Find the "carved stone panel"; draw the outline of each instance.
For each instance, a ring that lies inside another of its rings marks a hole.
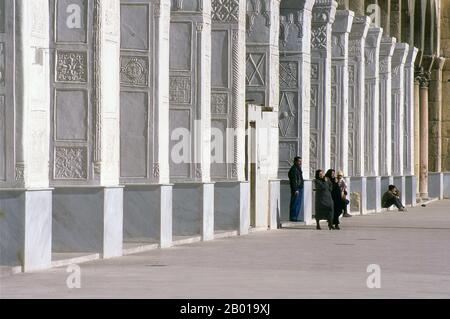
[[[147,178],[148,126],[148,97],[146,92],[135,92],[122,90],[121,94],[120,135],[120,151],[121,155],[120,168],[120,172],[121,178]]]
[[[248,53],[246,63],[246,86],[264,86],[266,82],[266,55],[263,53]]]
[[[176,76],[174,75],[170,77],[169,92],[170,102],[178,104],[191,104],[191,91],[192,89],[191,84],[191,80],[189,76]]]
[[[66,51],[58,50],[56,54],[56,81],[61,82],[87,82],[88,74],[88,61],[86,52]]]
[[[87,179],[87,153],[85,148],[81,147],[55,147],[54,170],[54,179]]]
[[[56,6],[55,24],[56,26],[55,41],[58,43],[87,43],[87,34],[88,12],[89,7],[88,4],[88,0],[55,0]],[[38,24],[34,23],[33,29],[39,29]]]
[[[140,56],[126,56],[124,54],[121,58],[121,62],[120,79],[122,85],[129,86],[148,86],[149,68],[148,57]]]
[[[150,9],[148,4],[142,3],[121,3],[121,49],[140,50],[149,50],[149,23]]]
[[[213,22],[237,22],[239,18],[239,0],[212,0],[212,18]]]
[[[54,109],[54,120],[55,140],[60,141],[87,141],[88,131],[88,98],[86,90],[55,90]]]
[[[51,21],[55,22],[50,24],[50,37],[51,61],[51,126],[50,181],[52,186],[94,184],[92,171],[95,137],[94,128],[97,118],[94,114],[95,107],[93,102],[97,99],[94,93],[94,78],[98,77],[94,71],[95,60],[94,55],[94,23],[93,18],[94,2],[85,0],[50,0],[50,7]]]

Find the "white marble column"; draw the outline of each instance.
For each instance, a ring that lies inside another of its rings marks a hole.
[[[218,134],[223,136],[223,145],[217,145],[215,138],[212,147],[211,177],[215,182],[215,214],[214,218],[215,230],[238,230],[240,235],[248,233],[248,227],[245,226],[249,208],[249,184],[245,179],[245,69],[245,56],[246,0],[226,1],[212,0],[212,40],[211,57],[212,61],[211,80],[211,117],[212,137]],[[222,149],[223,158],[219,158],[215,155]],[[227,129],[233,129],[234,135],[227,135]],[[230,198],[237,199],[230,204]]]
[[[356,16],[353,21],[352,27],[349,38],[349,130],[349,155],[348,174],[351,178],[351,190],[354,194],[358,193],[359,197],[351,199],[359,201],[359,213],[365,213],[366,207],[367,190],[366,185],[367,181],[365,175],[365,155],[364,151],[365,133],[365,60],[364,50],[366,38],[370,23],[370,18],[366,16]]]
[[[331,37],[332,25],[334,21],[337,5],[336,1],[331,0],[325,1],[317,1],[314,6],[312,11],[311,58],[311,117],[310,126],[311,130],[310,135],[310,165],[313,170],[320,169],[326,170],[330,168],[331,144]]]
[[[380,197],[381,199],[380,188],[381,180],[379,174],[379,114],[380,110],[379,91],[379,55],[380,45],[383,29],[371,25],[366,38],[365,49],[365,140],[364,144],[365,148],[365,174],[367,177],[367,211],[379,211],[381,208]]]
[[[1,65],[0,106],[0,163],[4,165],[0,169],[0,208],[1,216],[0,231],[1,235],[0,252],[0,266],[21,266],[23,271],[33,271],[50,267],[51,261],[52,217],[52,192],[49,185],[50,99],[49,80],[50,76],[49,47],[49,1],[8,1],[3,1],[0,36],[1,48],[0,57],[8,63]]]
[[[120,182],[125,185],[124,196],[124,243],[134,242],[139,238],[144,242],[157,240],[162,248],[172,245],[172,186],[169,181],[169,58],[170,0],[147,0],[137,4],[132,0],[121,0],[121,122]]]
[[[53,202],[53,223],[52,248],[54,252],[99,252],[103,258],[113,257],[122,255],[123,241],[123,189],[120,185],[120,3],[106,0],[79,3],[81,19],[87,22],[80,25],[81,31],[66,23],[69,3],[51,1],[51,13],[55,23],[50,26],[51,46],[55,53],[51,60],[51,90],[53,94],[51,100],[53,105],[50,167],[51,171],[51,185],[55,187]],[[67,220],[76,220],[69,228],[66,224]],[[77,42],[86,42],[81,48]],[[82,121],[83,117],[91,120]]]
[[[265,129],[266,145],[259,147],[260,151],[269,153],[257,155],[261,158],[268,158],[257,163],[258,170],[257,174],[258,194],[262,198],[268,198],[269,205],[262,204],[261,210],[257,212],[255,227],[266,227],[270,221],[274,219],[272,215],[277,213],[273,208],[272,202],[280,200],[269,196],[280,193],[276,191],[269,191],[269,179],[272,188],[279,186],[278,176],[279,150],[279,126],[278,112],[280,99],[279,61],[280,0],[261,0],[257,1],[247,0],[247,27],[246,50],[246,99],[254,104],[265,106],[264,117],[270,119],[270,126]]]
[[[171,12],[170,41],[170,75],[169,86],[171,150],[170,165],[170,174],[172,182],[180,182],[179,186],[175,184],[173,190],[173,235],[200,235],[204,241],[214,239],[214,186],[210,178],[211,150],[211,1],[184,0],[186,1],[172,1]],[[178,162],[174,151],[182,138],[188,138],[191,142],[183,145],[189,145],[187,152],[189,158],[185,158]],[[182,131],[189,132],[188,136],[172,138],[178,133],[182,134]],[[189,197],[194,200],[187,201]]]
[[[289,212],[289,203],[290,189],[287,174],[292,164],[294,156],[301,156],[303,175],[305,179],[303,209],[300,218],[307,222],[312,220],[312,204],[311,200],[312,188],[312,183],[311,179],[314,174],[311,170],[309,163],[310,151],[310,86],[311,46],[311,12],[314,0],[298,1],[295,5],[285,2],[281,3],[280,22],[280,95],[279,118],[280,141],[279,146],[279,175],[282,180],[281,192],[282,200],[282,213],[288,216]]]
[[[414,96],[414,63],[417,55],[418,49],[414,47],[410,47],[408,53],[405,63],[404,73],[404,117],[405,119],[404,124],[405,128],[404,130],[405,134],[404,151],[404,173],[406,180],[405,185],[406,205],[416,206],[416,188],[417,180],[415,174],[415,140],[414,136],[416,127],[415,126],[415,116],[414,111],[415,107]]]
[[[394,52],[396,41],[394,37],[383,36],[381,40],[380,49],[379,75],[380,79],[380,104],[379,127],[379,173],[381,176],[388,177],[392,174],[392,100],[391,86],[392,82],[391,63]]]
[[[349,94],[349,76],[348,72],[349,50],[349,35],[353,21],[354,13],[348,10],[337,10],[332,28],[332,61],[331,84],[331,167],[336,170],[342,170],[347,176],[348,172],[348,162],[349,140],[348,136],[349,118],[348,120],[349,108],[348,98]]]
[[[398,43],[397,42],[392,60],[392,145],[392,167],[394,178],[394,182],[401,191],[401,196],[402,203],[405,203],[406,197],[405,187],[406,189],[403,165],[404,167],[404,141],[405,137],[404,116],[404,88],[404,68],[409,49],[409,45],[405,43]]]

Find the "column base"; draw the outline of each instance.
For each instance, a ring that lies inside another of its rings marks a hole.
[[[161,248],[172,247],[172,185],[168,184],[152,184],[150,185],[126,185],[124,192],[124,242],[135,242],[141,239],[145,242],[158,242]]]
[[[428,197],[431,198],[437,198],[441,200],[444,198],[444,190],[443,173],[441,172],[429,172],[428,175]]]
[[[202,240],[205,241],[214,239],[214,183],[192,182],[194,183],[176,183],[173,187],[173,237],[188,237],[201,236]]]
[[[280,212],[280,180],[269,180],[269,229],[273,230],[281,227]]]
[[[449,172],[445,172],[444,174],[443,172],[443,191],[444,199],[450,199],[450,174]]]
[[[400,190],[400,194],[401,198],[400,199],[402,204],[406,206],[406,180],[405,176],[394,176],[394,185]]]
[[[308,225],[316,224],[312,217],[313,213],[313,180],[304,180],[303,201],[302,208],[298,217],[300,221],[304,222]],[[280,221],[289,221],[290,200],[291,194],[289,180],[282,180],[280,186]]]
[[[0,265],[9,266],[21,266],[24,272],[40,270],[50,268],[51,264],[52,219],[52,189],[19,189],[17,190],[0,190]]]
[[[214,231],[237,231],[241,235],[248,234],[249,226],[249,182],[233,181],[226,181],[222,182],[216,182],[214,186]]]
[[[405,176],[405,194],[406,198],[405,202],[405,206],[409,206],[413,207],[417,205],[416,190],[417,184],[416,176],[412,175],[413,176]]]
[[[392,176],[382,176],[381,179],[381,197],[388,189],[389,185],[395,184],[394,183],[394,177]],[[392,208],[396,206],[392,206],[387,210],[394,210],[394,208]],[[380,200],[381,202],[381,198],[380,196]]]
[[[96,252],[101,253],[103,258],[122,256],[123,252],[123,187],[94,187],[64,187],[54,188],[53,197],[52,240],[53,252]]]
[[[356,214],[367,214],[367,177],[350,177],[351,192],[350,193],[350,212]]]
[[[382,177],[378,176],[374,177],[367,177],[367,213],[381,212],[381,191]]]

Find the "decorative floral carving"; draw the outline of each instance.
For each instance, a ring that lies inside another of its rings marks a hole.
[[[170,76],[170,102],[181,104],[189,104],[191,101],[191,82],[190,77],[186,76]]]
[[[23,163],[17,163],[15,169],[15,180],[19,182],[23,181],[24,179],[24,172],[25,168]]]
[[[68,82],[87,82],[87,56],[86,52],[61,51],[57,51],[57,64],[56,69],[57,77],[57,81]]]
[[[211,99],[211,112],[214,114],[227,114],[228,112],[228,97],[226,93],[213,93]]]
[[[55,166],[54,173],[55,179],[87,179],[87,171],[86,166],[87,158],[86,149],[79,147],[57,147],[55,151]]]
[[[122,56],[121,59],[121,69],[120,73],[121,77],[121,83],[126,85],[141,86],[148,86],[148,59],[145,57],[140,57],[132,56],[134,57]]]
[[[313,63],[312,65],[311,63],[311,79],[316,80],[318,79],[319,73],[318,75],[319,71],[319,65],[317,63]]]

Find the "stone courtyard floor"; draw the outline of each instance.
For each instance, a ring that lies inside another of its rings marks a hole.
[[[294,227],[268,232],[256,232],[246,236],[219,239],[211,242],[203,242],[162,250],[158,250],[107,260],[101,260],[81,264],[81,289],[68,289],[66,282],[69,275],[66,266],[36,273],[11,275],[0,278],[0,298],[7,298],[450,298],[450,199],[431,203],[425,207],[410,208],[405,214],[394,211],[342,219],[342,231],[319,230],[305,227]],[[368,289],[367,277],[375,275],[366,271],[370,264],[380,265],[380,288]]]

